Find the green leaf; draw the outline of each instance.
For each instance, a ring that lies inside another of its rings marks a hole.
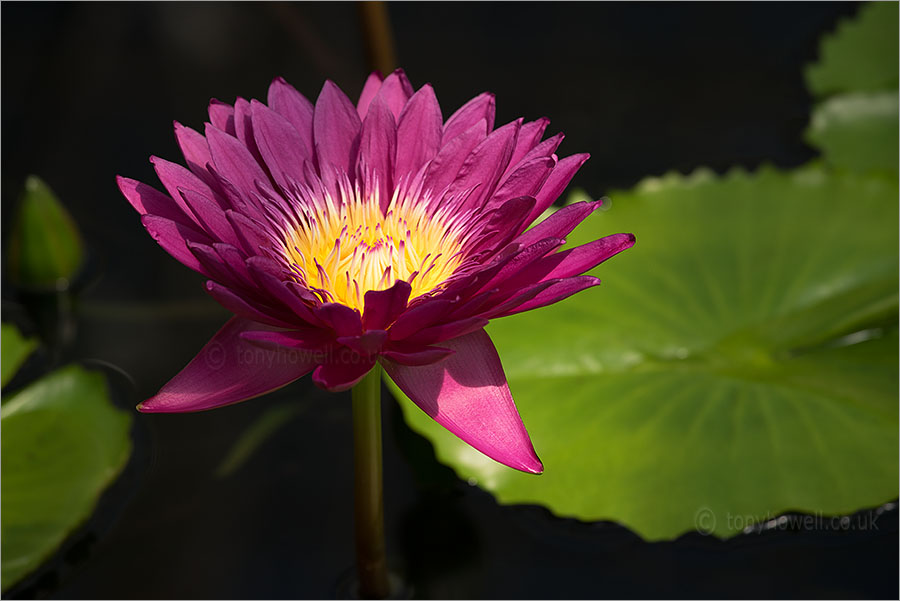
[[[900,124],[898,117],[898,94],[896,90],[887,92],[848,94],[832,97],[815,108],[807,135],[807,141],[821,149],[828,164],[862,173],[870,170],[896,173],[899,159],[898,151]]]
[[[807,82],[814,95],[823,96],[836,93],[889,90],[898,88],[898,4],[894,2],[874,2],[862,5],[856,18],[842,21],[834,34],[823,38],[820,47],[820,62],[807,68]]]
[[[84,261],[83,243],[75,222],[51,189],[37,176],[28,176],[18,213],[11,232],[8,253],[8,266],[12,281],[19,285],[32,287],[64,289],[78,273]]]
[[[708,172],[646,180],[633,191],[614,194],[609,211],[595,213],[568,238],[572,246],[615,232],[634,232],[637,245],[594,270],[604,284],[550,307],[492,322],[488,329],[500,353],[512,391],[546,472],[539,478],[505,468],[462,443],[409,402],[400,402],[411,426],[433,440],[438,458],[497,496],[501,503],[542,503],[560,516],[621,522],[649,540],[670,539],[696,527],[725,537],[787,510],[843,514],[898,497],[897,182],[835,174],[815,167],[788,174],[764,167],[755,176],[735,171],[720,179]]]
[[[6,386],[28,357],[38,346],[37,340],[33,338],[25,338],[15,325],[3,323],[0,327],[0,356],[2,356],[2,365],[0,365],[0,386]]]
[[[129,433],[131,417],[111,405],[105,376],[73,364],[56,371],[19,392],[3,404],[0,416],[2,431],[2,477],[3,491],[0,510],[2,522],[2,590],[6,589],[31,572],[53,553],[70,533],[90,515],[101,493],[116,477],[126,464],[131,448]]]

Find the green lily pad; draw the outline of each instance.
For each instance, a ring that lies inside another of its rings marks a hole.
[[[646,180],[633,191],[613,194],[610,210],[595,213],[568,238],[572,246],[615,232],[634,232],[637,245],[594,270],[604,284],[550,307],[492,322],[488,329],[499,351],[514,397],[546,471],[538,478],[499,465],[456,439],[408,401],[400,400],[409,425],[432,440],[439,459],[495,495],[500,502],[542,504],[561,516],[621,522],[649,540],[670,539],[695,528],[724,537],[789,510],[841,514],[898,497],[897,182],[809,168],[788,174],[765,167],[753,175],[735,171],[720,179],[708,172]]]
[[[888,90],[898,88],[898,4],[894,2],[873,2],[861,6],[855,18],[842,21],[834,34],[824,37],[821,42],[818,63],[810,66],[806,73],[808,85],[815,95],[822,96],[838,93]]]
[[[10,276],[14,283],[28,287],[64,289],[79,272],[84,262],[84,248],[80,233],[72,217],[46,183],[36,176],[28,176],[18,211],[11,233],[7,258]]]
[[[33,338],[25,338],[15,325],[3,323],[0,327],[0,357],[2,357],[2,365],[0,365],[0,386],[5,386],[17,372],[28,357],[38,346],[37,340]]]
[[[806,136],[808,141],[821,149],[828,164],[862,173],[867,171],[896,172],[900,158],[898,154],[900,123],[898,116],[898,91],[894,90],[885,92],[844,94],[827,99],[814,110],[810,126]]]
[[[101,493],[117,476],[126,464],[131,448],[129,432],[132,417],[111,405],[105,376],[74,365],[61,369],[37,381],[5,401],[0,412],[2,432],[2,472],[3,495],[0,500],[2,543],[2,590],[6,589],[31,572],[50,556],[76,527],[89,517]]]

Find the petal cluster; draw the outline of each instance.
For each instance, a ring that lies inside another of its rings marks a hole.
[[[430,84],[415,91],[401,70],[384,77],[372,73],[355,105],[329,80],[313,104],[280,77],[271,82],[266,103],[239,98],[232,106],[213,99],[203,134],[177,123],[174,130],[187,166],[152,157],[151,161],[166,192],[121,176],[117,182],[153,238],[176,259],[207,278],[206,290],[234,315],[186,368],[139,408],[146,412],[183,412],[209,409],[265,394],[311,372],[315,384],[330,391],[348,390],[379,361],[396,384],[423,410],[469,444],[503,464],[536,474],[543,470],[511,397],[497,352],[483,328],[489,320],[548,305],[600,282],[582,274],[634,243],[632,234],[617,234],[561,252],[566,237],[600,202],[569,205],[527,229],[559,196],[588,155],[579,154],[560,159],[555,153],[563,135],[542,139],[549,120],[515,121],[494,129],[495,98],[487,92],[471,100],[445,120]]]

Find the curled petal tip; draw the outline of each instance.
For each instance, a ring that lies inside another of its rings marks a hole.
[[[144,403],[142,402],[143,403],[138,403],[135,408],[139,412],[143,412],[144,410]]]

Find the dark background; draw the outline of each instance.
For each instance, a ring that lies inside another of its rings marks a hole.
[[[188,361],[228,317],[203,291],[201,279],[157,248],[113,183],[117,173],[158,185],[147,158],[152,154],[178,160],[171,120],[201,129],[210,96],[232,102],[237,95],[264,99],[270,79],[280,74],[313,100],[327,77],[355,99],[368,72],[356,4],[26,3],[2,3],[2,232],[5,239],[25,175],[33,172],[45,179],[69,207],[90,246],[91,262],[80,297],[78,337],[63,355],[116,365],[127,376],[109,370],[123,407],[150,396]],[[812,104],[802,78],[803,66],[816,59],[819,37],[858,9],[857,3],[749,4],[391,3],[398,58],[415,86],[432,82],[446,117],[469,98],[487,89],[497,94],[498,124],[520,117],[551,117],[550,133],[566,131],[562,154],[589,151],[593,156],[573,181],[596,197],[672,169],[755,167],[764,162],[792,168],[816,156],[801,140]],[[54,560],[7,597],[220,598],[334,597],[353,562],[350,397],[316,391],[307,378],[262,399],[203,414],[135,416],[135,454],[123,477],[103,498],[94,519],[72,536]],[[436,463],[428,442],[409,431],[390,397],[385,401],[385,470],[389,551],[419,597],[893,597],[897,595],[897,510],[864,514],[869,527],[849,531],[779,530],[743,535],[725,542],[691,533],[673,542],[647,544],[622,526],[557,519],[539,507],[499,507],[489,495],[456,479],[452,471]],[[213,473],[245,427],[269,408],[303,402],[304,412],[279,430],[235,473],[222,479]],[[4,276],[3,317],[32,328],[27,312]]]

